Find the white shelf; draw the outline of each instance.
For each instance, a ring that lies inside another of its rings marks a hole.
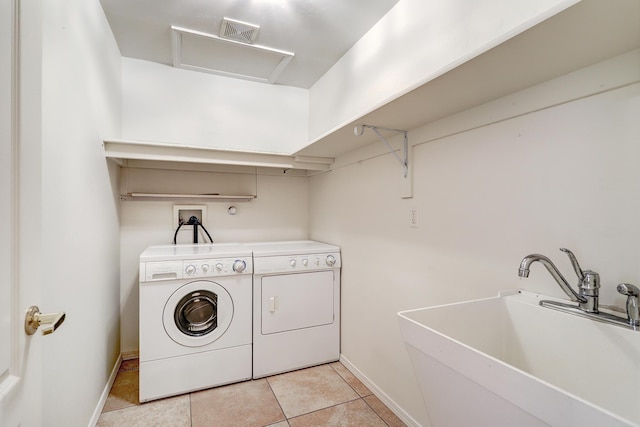
[[[262,167],[288,169],[299,169],[317,171],[328,170],[334,159],[330,158],[313,156],[302,157],[276,153],[230,150],[174,144],[125,140],[112,139],[103,141],[105,156],[117,162],[122,166],[126,167],[129,160],[156,161],[179,163],[189,163]]]
[[[454,68],[444,70],[416,87],[398,94],[383,105],[373,107],[370,111],[341,124],[313,141],[294,155],[336,157],[377,141],[376,136],[370,132],[358,137],[354,136],[354,126],[363,124],[410,130],[516,92],[640,47],[640,35],[639,2],[635,0],[618,0],[614,2],[599,0],[583,0],[577,4],[487,51]]]

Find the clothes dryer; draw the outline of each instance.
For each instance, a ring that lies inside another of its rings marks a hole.
[[[253,379],[338,360],[340,355],[340,276],[341,260],[339,247],[315,241],[289,241],[246,244],[252,249],[254,259],[253,298]]]
[[[140,340],[139,397],[141,402],[249,379],[252,373],[252,258],[250,249],[237,244],[150,246],[140,256]]]

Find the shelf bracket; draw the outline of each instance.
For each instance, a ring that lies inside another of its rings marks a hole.
[[[367,125],[361,125],[354,128],[354,133],[357,137],[363,134],[365,128],[371,129],[386,146],[394,157],[399,161],[403,168],[403,175],[406,179],[408,175],[408,154],[409,150],[408,145],[408,131]],[[391,145],[380,132],[380,130],[404,134],[403,135],[403,159],[398,155]]]

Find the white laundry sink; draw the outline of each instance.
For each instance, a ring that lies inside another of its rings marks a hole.
[[[401,312],[399,316],[401,328],[433,427],[474,425],[509,426],[640,426],[640,332],[571,315],[539,306],[539,299],[555,300],[531,293],[514,291],[491,298]]]

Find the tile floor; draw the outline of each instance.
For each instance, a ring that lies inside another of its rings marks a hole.
[[[138,359],[123,361],[97,425],[101,427],[114,426],[148,426],[223,427],[227,426],[256,427],[354,426],[393,427],[406,425],[339,362],[319,366],[260,379],[233,384],[141,404],[138,401]]]

